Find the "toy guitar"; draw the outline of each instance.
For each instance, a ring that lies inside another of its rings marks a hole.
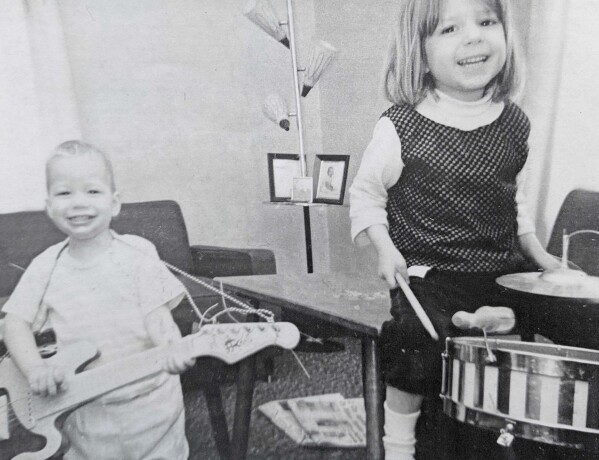
[[[162,372],[165,347],[158,347],[82,372],[76,373],[98,356],[97,348],[92,342],[78,342],[63,348],[49,360],[64,367],[68,377],[68,390],[53,396],[40,396],[32,393],[27,382],[12,360],[7,357],[0,362],[0,383],[5,382],[6,394],[0,398],[0,459],[35,460],[49,458],[58,452],[64,441],[59,429],[67,415],[79,406],[113,390]],[[295,325],[283,322],[273,323],[233,323],[203,326],[197,333],[186,336],[173,346],[181,346],[188,357],[210,356],[220,359],[228,364],[234,363],[269,346],[274,345],[288,349],[294,348],[299,340],[299,332]],[[18,439],[14,441],[10,433],[9,416],[17,418],[28,437],[37,434],[38,444],[45,439],[45,444],[41,442],[40,450],[23,452],[24,448],[31,449],[35,439],[29,440],[25,443]],[[13,411],[7,410],[8,405]],[[19,449],[14,444],[19,444]]]

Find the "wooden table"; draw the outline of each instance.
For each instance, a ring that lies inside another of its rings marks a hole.
[[[384,282],[375,278],[359,274],[342,274],[338,273],[320,274],[313,274],[293,275],[258,275],[215,278],[215,281],[222,282],[225,290],[239,296],[248,298],[254,306],[263,308],[276,307],[308,320],[317,321],[323,325],[361,339],[362,353],[363,388],[366,413],[367,445],[367,455],[369,459],[384,459],[382,443],[384,415],[383,410],[383,391],[378,358],[378,340],[383,322],[390,318],[390,301],[388,288]],[[247,394],[248,386],[246,393],[242,398],[238,393],[237,401],[244,401],[245,407],[237,407],[233,445],[233,449],[242,459],[246,452],[250,417],[252,396]],[[252,365],[251,360],[246,360],[244,372],[251,378],[252,370],[246,367]]]

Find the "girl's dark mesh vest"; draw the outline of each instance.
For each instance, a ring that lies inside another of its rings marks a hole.
[[[516,177],[527,160],[530,124],[525,114],[514,103],[506,102],[503,112],[495,121],[472,131],[464,131],[437,123],[421,115],[409,106],[393,106],[383,114],[393,122],[401,142],[401,156],[405,166],[398,182],[389,189],[387,208],[390,235],[395,245],[406,259],[408,265],[423,265],[445,270],[465,272],[502,273],[516,270],[525,263],[517,239]]]

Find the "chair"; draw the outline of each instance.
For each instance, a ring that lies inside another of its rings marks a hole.
[[[570,192],[566,197],[557,216],[547,248],[548,252],[557,256],[561,256],[563,243],[562,236],[564,231],[569,234],[575,231],[589,229],[599,231],[599,192],[577,189]],[[578,265],[588,274],[594,276],[599,276],[599,235],[588,233],[576,235],[571,241],[568,253],[568,259]]]

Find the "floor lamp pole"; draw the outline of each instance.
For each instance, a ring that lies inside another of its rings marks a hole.
[[[293,11],[292,0],[287,0],[288,23],[289,37],[291,56],[293,75],[294,92],[296,109],[296,118],[298,137],[301,177],[306,177],[308,173],[303,141],[303,130],[301,106],[301,99],[298,73],[303,70],[298,67],[297,59]],[[303,206],[304,227],[306,252],[307,272],[313,274],[313,263],[311,234],[310,211],[309,206]]]
[[[296,113],[296,119],[298,135],[300,162],[300,167],[301,177],[306,177],[307,175],[306,159],[303,141],[303,131],[300,92],[298,72],[302,70],[298,69],[295,36],[292,0],[287,0],[288,23],[290,47],[292,64]]]

